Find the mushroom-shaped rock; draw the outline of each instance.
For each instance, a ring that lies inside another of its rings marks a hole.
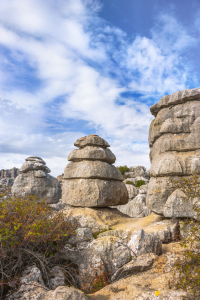
[[[24,197],[30,195],[37,196],[39,200],[45,199],[49,203],[57,203],[61,197],[61,189],[60,184],[58,180],[52,176],[48,174],[51,170],[44,164],[46,164],[41,158],[35,157],[26,158],[26,162],[22,166],[20,170],[22,174],[19,174],[15,180],[11,190],[12,194],[17,196]]]
[[[80,149],[76,149],[71,152],[68,157],[68,160],[72,161],[65,167],[62,185],[63,190],[62,197],[63,202],[74,206],[93,207],[101,207],[125,204],[128,202],[128,192],[124,183],[123,182],[123,177],[120,171],[115,166],[111,165],[116,159],[113,153],[108,149],[109,145],[104,139],[96,135],[89,135],[76,141],[74,145],[80,147]]]

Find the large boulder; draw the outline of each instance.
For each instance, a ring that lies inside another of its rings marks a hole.
[[[63,182],[62,196],[63,202],[73,206],[92,207],[104,207],[114,205],[122,204],[126,204],[127,202],[128,195],[126,187],[124,183],[120,181],[111,180],[89,179],[69,179]]]
[[[117,168],[111,164],[115,162],[115,155],[106,147],[110,147],[108,143],[100,137],[96,135],[91,135],[84,137],[77,140],[74,145],[80,148],[74,150],[69,154],[68,158],[71,162],[65,167],[62,185],[63,194],[62,192],[62,202],[74,206],[93,207],[102,207],[125,204],[128,202],[128,192],[124,183],[123,182],[123,176]]]
[[[195,173],[200,174],[200,89],[185,90],[180,91],[168,96],[162,97],[158,103],[152,106],[150,110],[155,117],[150,126],[149,134],[150,156],[151,163],[150,175],[151,177],[148,189],[147,200],[147,206],[156,213],[171,217],[184,217],[193,215],[191,208],[187,214],[182,202],[180,208],[180,198],[177,193],[173,194],[177,188],[175,182],[179,181],[181,176],[190,176]]]
[[[36,196],[40,199],[45,199],[49,203],[57,203],[61,197],[61,189],[59,181],[47,173],[51,171],[46,165],[46,163],[40,158],[36,157],[30,157],[26,159],[26,162],[21,166],[20,173],[15,180],[11,190],[12,194],[17,196],[24,197],[29,195]]]

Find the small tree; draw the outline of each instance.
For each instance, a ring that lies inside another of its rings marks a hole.
[[[187,228],[187,235],[181,239],[181,247],[185,248],[184,252],[185,258],[183,262],[177,262],[175,267],[178,272],[178,276],[177,287],[186,290],[190,294],[189,299],[199,299],[200,293],[200,177],[195,174],[195,175],[188,177],[182,178],[178,181],[174,181],[174,186],[182,190],[186,196],[181,201],[188,201],[192,202],[193,206],[194,215],[194,219],[187,219],[184,221],[183,230]]]
[[[118,169],[122,174],[122,176],[125,172],[129,172],[130,169],[125,165],[126,166],[121,166],[117,167]]]

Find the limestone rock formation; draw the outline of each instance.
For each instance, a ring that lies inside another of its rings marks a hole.
[[[19,169],[14,167],[15,168],[9,169],[4,170],[6,169],[4,169],[0,170],[0,178],[10,178],[14,180],[19,174]]]
[[[187,212],[188,208],[182,206],[177,213],[176,201],[180,202],[180,197],[177,198],[177,193],[171,196],[176,189],[176,187],[172,184],[173,180],[179,180],[180,176],[189,176],[195,173],[200,174],[200,92],[200,88],[196,89],[179,91],[171,95],[162,97],[159,102],[151,107],[151,112],[155,117],[150,126],[149,134],[150,156],[151,164],[150,175],[151,177],[148,189],[147,200],[147,206],[153,211],[159,214],[163,214],[167,217],[180,217],[191,216],[193,211]]]
[[[32,156],[27,158],[25,163],[22,166],[20,170],[20,174],[15,180],[11,191],[13,195],[21,196],[23,197],[29,195],[37,196],[41,199],[45,199],[49,203],[57,203],[61,197],[61,189],[59,181],[47,173],[51,172],[44,161],[44,160],[39,157]]]
[[[125,205],[119,205],[118,204],[117,209],[123,213],[128,215],[128,216],[137,218],[144,217],[150,214],[151,210],[146,206],[146,199],[148,186],[149,178],[149,173],[144,166],[138,166],[136,167],[130,167],[130,171],[124,173],[124,178],[125,178],[124,182],[126,185],[129,195],[129,202]],[[139,188],[136,188],[137,181],[138,181],[141,180],[145,182],[145,185],[143,185]]]
[[[106,147],[110,147],[108,143],[100,137],[92,134],[77,140],[74,145],[81,148],[72,151],[69,155],[68,160],[72,161],[65,167],[62,185],[62,202],[68,204],[75,206],[92,207],[104,207],[112,205],[126,204],[128,201],[128,193],[125,185],[123,182],[123,177],[119,170],[111,164],[115,162],[115,155]]]

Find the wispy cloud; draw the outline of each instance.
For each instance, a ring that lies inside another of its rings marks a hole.
[[[8,153],[18,155],[40,155],[53,164],[53,174],[61,173],[67,161],[67,156],[75,140],[82,135],[94,132],[109,140],[118,159],[117,164],[145,164],[149,167],[147,142],[149,125],[152,118],[149,112],[149,105],[157,101],[164,93],[170,93],[186,87],[189,74],[187,65],[181,56],[184,50],[197,42],[173,16],[162,15],[151,32],[151,37],[137,36],[133,38],[128,37],[121,29],[111,25],[99,17],[98,13],[102,6],[100,1],[88,0],[47,1],[43,0],[32,0],[24,2],[23,0],[9,0],[2,3],[0,7],[0,43],[2,47],[1,74],[6,74],[0,79],[2,96],[1,123],[1,137],[2,166],[7,165],[3,160],[8,160]],[[84,130],[76,128],[80,121],[86,123]],[[68,122],[68,129],[63,127]]]

